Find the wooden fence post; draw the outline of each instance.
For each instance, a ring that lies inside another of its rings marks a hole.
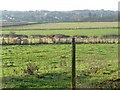
[[[72,40],[72,90],[75,90],[76,86],[76,48],[75,37],[73,37]]]

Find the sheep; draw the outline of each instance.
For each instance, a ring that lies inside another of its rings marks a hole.
[[[6,44],[6,42],[4,38],[2,40],[2,44]]]
[[[21,44],[28,44],[28,40],[27,39],[23,39],[21,42]]]

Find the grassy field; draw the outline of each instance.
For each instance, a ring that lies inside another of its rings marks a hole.
[[[110,28],[116,27],[117,29],[118,25],[118,22],[67,22],[65,23],[53,23],[39,24],[28,25],[22,26],[20,26],[6,27],[2,29],[13,29],[14,30],[21,29],[19,30],[24,29],[34,29],[32,30],[37,29],[47,29],[45,30],[50,29],[64,29],[62,30],[67,29],[72,29],[87,28],[107,28],[105,27]]]
[[[0,74],[3,75],[3,87],[6,88],[59,88],[71,88],[71,77],[72,67],[71,69],[72,61],[71,63],[72,55],[71,57],[72,51],[71,44],[42,44],[38,45],[2,45],[2,66],[3,72],[1,73]],[[106,88],[114,88],[119,87],[120,82],[120,78],[118,75],[119,70],[118,65],[118,44],[77,44],[76,49],[76,80],[77,88],[97,88],[101,87]],[[5,34],[10,32],[14,32],[17,34],[25,34],[29,35],[34,34],[48,35],[55,34],[59,34],[72,35],[70,36],[77,35],[98,36],[110,34],[118,34],[118,29],[116,29],[112,27],[117,27],[117,22],[84,22],[80,23],[79,22],[75,23],[56,23],[38,24],[22,26],[6,27],[2,28],[2,33]],[[97,29],[92,29],[92,28],[96,28]],[[100,28],[104,28],[105,29],[100,29]],[[42,30],[42,29],[46,29],[47,30]]]
[[[6,27],[2,28],[2,32],[0,33],[7,34],[11,32],[14,32],[18,34],[28,34],[26,35],[37,34],[48,35],[55,34],[59,34],[72,35],[70,36],[76,35],[80,35],[95,36],[95,35],[99,36],[109,34],[118,34],[118,31],[117,26],[118,26],[117,22],[73,22],[69,23],[68,22],[64,23],[54,23],[38,24],[29,25],[21,26]],[[116,27],[117,28],[112,28],[112,27]],[[100,29],[103,28],[105,29]]]
[[[91,30],[87,29],[82,29],[80,30],[18,30],[20,31],[16,30],[18,31],[12,30],[8,30],[2,31],[3,34],[7,34],[11,32],[11,31],[16,33],[17,34],[24,34],[31,35],[35,34],[46,35],[59,34],[72,35],[70,36],[76,35],[80,35],[95,36],[95,35],[98,36],[110,34],[118,34],[118,29],[89,29]]]
[[[62,45],[58,44],[60,45],[23,45],[3,46],[3,54],[2,52],[3,60],[3,86],[6,88],[13,88],[17,87],[24,88],[30,87],[35,88],[71,88],[71,61],[71,44],[67,45],[67,44]],[[80,88],[88,88],[106,87],[111,88],[120,87],[117,85],[120,81],[119,82],[118,71],[118,45],[116,44],[96,44],[98,45],[92,44],[80,44],[82,45],[77,45],[77,49],[76,62],[77,66],[76,70],[77,74],[77,87]],[[26,69],[28,63],[31,63],[39,67],[39,70],[33,75],[22,73],[23,69]],[[10,63],[13,62],[12,64]]]

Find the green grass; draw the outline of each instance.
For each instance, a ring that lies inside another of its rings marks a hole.
[[[118,26],[117,22],[68,22],[64,23],[54,23],[38,24],[28,25],[22,26],[18,26],[4,27],[2,28],[2,32],[0,33],[7,34],[11,32],[14,32],[18,34],[28,34],[26,35],[37,34],[48,35],[55,34],[59,34],[72,35],[70,36],[76,35],[80,35],[95,36],[99,36],[109,34],[118,34],[118,31],[117,26]],[[113,27],[117,27],[115,29],[111,28]],[[92,29],[92,28],[96,28],[97,29]],[[104,28],[105,29],[100,29],[100,28]],[[109,28],[109,29],[107,28],[108,26]],[[84,28],[89,28],[87,29]],[[79,29],[80,28],[82,29]]]
[[[7,88],[13,88],[17,87],[24,88],[30,87],[35,88],[71,88],[71,61],[71,45],[65,44],[58,44],[56,45],[14,45],[10,46],[6,45],[7,46],[3,45],[2,49],[3,51],[2,55],[3,59],[3,86]],[[118,77],[118,45],[116,44],[80,44],[76,46],[76,63],[77,81],[77,87],[80,88],[84,88],[91,87],[89,88],[96,87],[119,87],[114,83],[119,82],[120,77]],[[24,69],[28,66],[26,65],[30,62],[36,65],[40,68],[38,72],[39,77],[36,75],[30,75],[26,76],[22,74],[21,76],[21,69]],[[13,66],[5,67],[4,65],[7,61],[9,64],[10,60],[14,62]],[[9,49],[8,50],[8,51],[5,50]]]
[[[71,29],[72,27],[72,29],[76,28],[74,29],[79,28],[95,28],[110,27],[118,27],[118,22],[68,22],[64,23],[53,23],[39,24],[28,25],[22,26],[20,26],[6,27],[2,29],[15,29],[13,30],[18,29],[34,29],[32,30],[37,29]]]
[[[71,45],[69,44],[57,44],[51,45],[49,44],[45,45],[39,44],[41,45],[2,45],[2,49],[3,79],[3,87],[8,88],[40,88],[71,88],[71,79],[72,73],[71,62],[72,55],[71,57],[72,52]],[[118,77],[118,45],[116,44],[80,44],[76,46],[76,78],[77,88],[97,88],[101,87],[110,88],[119,87],[118,82],[120,85],[120,77]],[[26,35],[37,34],[48,35],[55,34],[76,35],[98,36],[109,34],[118,34],[118,29],[77,29],[80,28],[92,28],[113,27],[117,27],[117,22],[77,22],[75,23],[54,23],[42,24],[38,24],[23,26],[9,27],[3,28],[2,33],[5,34],[11,32],[11,31],[16,33],[17,34],[28,34]],[[36,65],[39,67],[39,71],[34,75],[25,75],[25,73],[22,73],[24,68],[26,70],[28,62]],[[13,65],[9,63],[12,61]],[[42,29],[38,30],[34,30],[36,29]],[[23,29],[27,29],[28,30],[23,30]],[[8,65],[5,64],[7,63]]]
[[[33,34],[31,35],[35,34],[46,35],[59,34],[72,35],[70,36],[77,35],[82,35],[93,36],[97,35],[98,36],[110,34],[118,34],[118,29],[89,29],[91,30],[87,29],[83,29],[79,30],[12,30],[13,33],[14,32],[17,34],[25,34],[29,35]],[[4,31],[3,29],[2,33],[4,34],[12,32],[11,31],[11,30],[6,30]]]

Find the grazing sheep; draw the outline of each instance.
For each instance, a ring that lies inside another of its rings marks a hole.
[[[6,44],[6,42],[4,38],[2,38],[2,44]]]
[[[58,34],[54,35],[54,42],[57,43],[66,43],[70,42],[70,36],[61,34]]]
[[[21,44],[28,44],[28,39],[23,39],[21,42]]]
[[[14,39],[13,42],[10,43],[14,44],[21,44],[21,40],[19,39]]]
[[[31,39],[31,43],[44,43],[44,41],[47,41],[44,39],[48,36],[42,35],[30,35]],[[40,39],[39,40],[36,42],[36,39]],[[32,42],[32,39],[34,39],[34,42]]]

